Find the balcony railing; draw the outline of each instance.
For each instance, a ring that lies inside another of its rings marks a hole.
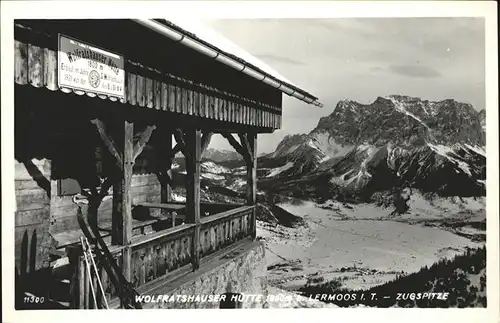
[[[133,237],[131,243],[131,283],[138,292],[145,293],[170,280],[189,272],[193,271],[193,243],[198,243],[201,260],[243,239],[253,236],[255,228],[254,206],[215,205],[203,204],[201,210],[208,213],[221,209],[224,211],[201,218],[199,241],[194,241],[196,224],[184,224],[172,227],[159,231]],[[94,273],[89,277],[86,270],[84,256],[80,254],[76,272],[73,291],[74,307],[79,308],[94,308],[94,303],[90,289],[90,279],[94,282],[93,286],[97,286],[97,279]],[[111,307],[119,307],[118,292],[111,282],[105,270],[97,263],[98,270],[103,287]],[[110,250],[120,268],[123,247],[112,246]],[[102,303],[98,294],[97,298],[98,304]]]

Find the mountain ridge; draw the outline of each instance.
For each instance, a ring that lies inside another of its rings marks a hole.
[[[329,178],[328,183],[323,185],[334,186],[336,190],[346,191],[357,194],[364,192],[368,195],[381,190],[389,190],[404,184],[426,191],[448,195],[452,194],[468,196],[485,195],[485,112],[476,110],[469,104],[450,99],[439,101],[431,101],[403,95],[392,95],[384,97],[379,97],[370,104],[363,104],[347,99],[339,101],[331,115],[320,118],[316,127],[307,134],[288,135],[278,145],[275,151],[261,158],[271,160],[279,160],[288,167],[274,176],[281,179],[316,175]]]

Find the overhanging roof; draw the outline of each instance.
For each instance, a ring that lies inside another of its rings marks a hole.
[[[295,85],[289,81],[263,62],[212,30],[193,21],[185,20],[174,20],[168,21],[164,19],[134,19],[134,21],[150,29],[220,62],[271,86],[290,96],[294,97],[307,103],[322,107],[322,105],[316,97]]]

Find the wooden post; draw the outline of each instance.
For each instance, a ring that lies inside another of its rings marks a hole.
[[[82,250],[81,246],[77,246],[73,245],[66,248],[66,252],[68,256],[70,266],[74,274],[70,283],[71,298],[70,305],[71,309],[80,309],[84,308],[84,279],[85,271],[84,262],[82,256]]]
[[[120,179],[113,189],[113,203],[112,226],[112,243],[115,244],[129,246],[132,235],[132,197],[131,186],[133,167],[134,156],[133,129],[133,123],[126,120],[124,122],[123,145],[123,171]],[[122,269],[125,279],[130,280],[130,269],[131,255],[129,247],[123,250],[123,264]]]
[[[186,189],[186,222],[196,224],[193,238],[192,249],[192,258],[193,270],[197,270],[199,266],[200,224],[200,171],[201,149],[201,130],[197,129],[189,129],[187,134],[185,151],[187,176]]]
[[[249,152],[250,156],[249,160],[247,160],[247,205],[253,205],[254,207],[252,213],[252,238],[255,239],[256,237],[256,212],[255,208],[256,202],[257,180],[257,134],[252,132],[247,134],[247,138],[250,150]]]
[[[172,174],[171,167],[174,156],[170,157],[172,150],[172,133],[169,132],[164,139],[164,147],[161,148],[166,150],[166,154],[162,154],[163,156],[167,156],[166,165],[166,176],[170,179],[172,178]],[[160,181],[161,189],[161,203],[167,203],[171,202],[172,198],[172,192],[170,182],[168,179],[163,179]]]

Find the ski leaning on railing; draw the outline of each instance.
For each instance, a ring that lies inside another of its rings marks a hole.
[[[142,309],[142,305],[136,301],[136,296],[139,295],[130,282],[127,281],[120,269],[116,263],[114,258],[100,234],[97,227],[90,226],[93,233],[89,230],[89,226],[85,223],[81,209],[81,207],[78,207],[77,215],[78,221],[83,233],[87,239],[95,245],[95,253],[98,260],[105,270],[110,278],[111,281],[117,290],[121,303],[121,307],[129,309]],[[92,221],[92,219],[88,219],[89,223],[97,223],[97,221]]]

